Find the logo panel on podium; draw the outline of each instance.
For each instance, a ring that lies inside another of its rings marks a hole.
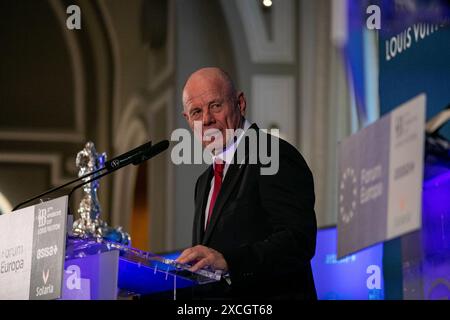
[[[56,199],[0,216],[0,299],[40,300],[58,299],[61,294],[62,277],[65,254],[66,228],[68,197],[64,196]]]

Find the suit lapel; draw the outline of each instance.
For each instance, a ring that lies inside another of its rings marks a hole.
[[[199,181],[198,189],[197,200],[195,204],[195,222],[196,220],[195,229],[195,239],[194,243],[197,244],[201,243],[204,233],[204,214],[209,193],[210,189],[210,184],[213,174],[212,166],[211,165],[202,176]]]
[[[236,160],[236,149],[235,156],[235,160],[234,164],[230,164],[226,174],[220,191],[215,203],[212,214],[210,222],[205,231],[203,238],[200,242],[204,245],[207,244],[211,236],[219,218],[223,208],[235,187],[241,176],[246,167],[246,164],[238,164]],[[204,195],[205,199],[201,214],[204,216],[204,212],[205,210],[210,188],[210,185],[213,174],[212,165],[211,169],[207,184],[208,188],[205,190]],[[256,124],[252,124],[249,129],[258,132],[259,128]],[[244,162],[248,164],[249,153],[245,152]],[[243,147],[242,139],[237,148]],[[203,235],[204,224],[201,224],[201,231]],[[201,222],[205,220],[200,219]],[[245,139],[245,136],[242,138]]]
[[[222,209],[235,187],[236,184],[239,180],[239,178],[244,170],[245,165],[230,164],[228,170],[226,174],[220,191],[215,203],[212,214],[210,222],[206,228],[202,243],[203,245],[207,244],[222,211]]]

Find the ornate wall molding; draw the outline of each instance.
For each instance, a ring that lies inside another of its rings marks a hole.
[[[175,52],[174,48],[175,36],[175,15],[174,0],[168,0],[168,4],[167,35],[167,40],[165,48],[166,56],[166,62],[162,70],[154,75],[151,71],[149,73],[151,77],[149,80],[149,84],[148,88],[151,92],[156,89],[163,83],[173,74],[174,70],[174,56]],[[157,58],[150,52],[149,63],[150,68],[153,64],[157,64],[159,62]]]
[[[132,98],[125,108],[122,114],[121,120],[115,133],[114,146],[115,154],[120,154],[150,140],[154,143],[160,142],[155,139],[156,131],[163,131],[167,133],[167,140],[169,135],[169,131],[173,128],[173,114],[172,109],[174,98],[173,88],[168,88],[154,99],[149,101],[142,96],[137,95]],[[122,225],[126,230],[130,230],[130,224],[138,169],[134,166],[130,166],[119,171],[115,174],[114,181],[112,205],[113,209],[111,219],[113,225]],[[174,238],[174,178],[173,167],[169,161],[165,169],[167,173],[166,187],[164,191],[165,198],[156,197],[151,187],[152,186],[162,185],[160,181],[156,181],[155,175],[150,174],[147,180],[149,193],[148,194],[149,204],[155,203],[159,201],[165,201],[165,212],[152,212],[149,214],[162,214],[165,218],[163,246],[167,249],[173,248]],[[155,114],[162,111],[166,112],[166,119],[165,123],[158,123],[154,121]],[[149,226],[150,234],[155,226],[151,225]],[[151,166],[150,173],[154,170]]]
[[[24,153],[2,152],[0,155],[0,163],[8,163],[31,164],[44,164],[49,165],[51,173],[50,176],[50,181],[52,186],[57,186],[69,182],[72,178],[63,177],[61,176],[62,168],[62,157],[57,154],[47,153],[49,154],[39,153]]]
[[[173,113],[175,99],[174,94],[174,88],[169,87],[147,105],[148,114],[150,114],[149,121],[150,134],[153,138],[156,134],[157,127],[160,126],[159,129],[165,132],[165,139],[169,140],[171,131],[174,127],[174,111]],[[165,211],[159,213],[165,215],[165,220],[164,233],[165,237],[164,242],[165,250],[173,249],[175,241],[175,196],[174,166],[170,160],[170,148],[166,151],[168,160],[167,165],[165,169],[167,173],[166,180],[166,187],[164,191]],[[166,120],[164,124],[155,123],[153,115],[164,110],[166,113]],[[153,193],[152,188],[149,188],[149,194],[150,204],[154,201],[160,201]],[[155,180],[152,174],[148,182],[150,186],[155,186],[160,184],[160,182]],[[150,225],[150,230],[153,228]]]
[[[294,115],[296,114],[295,107],[296,92],[295,89],[295,77],[291,76],[275,75],[254,75],[252,78],[252,91],[251,93],[252,99],[250,103],[251,107],[251,120],[257,123],[261,128],[268,129],[275,127],[279,129],[281,137],[286,139],[295,145],[296,137],[296,123]]]
[[[24,128],[12,130],[0,130],[0,140],[17,141],[35,141],[80,143],[85,140],[85,125],[84,121],[85,117],[85,102],[84,71],[82,55],[80,47],[74,33],[66,30],[62,29],[62,35],[66,42],[67,48],[70,58],[74,83],[75,115],[75,130],[71,131],[45,131],[37,132],[29,128]],[[65,8],[61,2],[57,0],[49,0],[49,6],[54,12],[60,24],[65,27],[67,17]]]
[[[111,109],[113,114],[111,128],[112,126],[113,130],[117,128],[120,118],[120,104],[121,98],[120,94],[122,89],[120,83],[116,76],[122,74],[120,59],[121,59],[120,54],[119,40],[114,25],[111,15],[104,0],[97,0],[97,5],[101,12],[106,28],[105,28],[108,32],[108,38],[110,45],[113,67],[114,72],[112,82],[112,105]]]
[[[145,109],[144,107],[145,103],[142,97],[134,96],[126,106],[123,112],[117,129],[114,134],[114,140],[113,142],[115,155],[119,155],[140,145],[148,141],[148,133],[146,125],[141,115],[144,113]],[[115,174],[113,187],[112,202],[112,211],[111,220],[113,226],[118,225],[123,226],[125,230],[129,230],[131,217],[137,172],[137,167],[133,166],[128,167],[120,170]]]
[[[269,38],[269,33],[266,29],[269,27],[265,24],[261,6],[258,1],[250,1],[234,0],[241,19],[249,46],[250,57],[253,63],[291,63],[295,62],[295,40],[293,35],[295,35],[294,10],[293,0],[276,1],[271,8],[273,21],[271,33],[273,37]]]

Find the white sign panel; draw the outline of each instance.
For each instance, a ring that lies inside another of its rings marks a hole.
[[[342,257],[382,241],[388,240],[421,228],[421,211],[424,149],[425,103],[425,95],[422,94],[400,106],[374,123],[342,141],[339,146],[339,186],[338,239],[338,257]]]
[[[425,95],[421,95],[391,113],[390,142],[389,176],[388,191],[388,200],[387,239],[391,239],[420,228],[421,224],[422,192],[424,160],[425,111]]]
[[[29,207],[6,214],[0,216],[0,299],[28,300],[53,299],[59,298],[61,294],[62,277],[65,254],[66,228],[68,196],[60,198]]]

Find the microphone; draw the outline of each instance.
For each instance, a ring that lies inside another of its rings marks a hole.
[[[95,174],[100,173],[98,176],[96,176],[73,187],[69,194],[69,198],[72,193],[78,188],[86,184],[98,179],[132,163],[134,165],[138,165],[166,150],[169,146],[169,140],[164,140],[152,146],[150,141],[140,146],[125,153],[106,162],[104,167],[77,178],[60,186],[55,187],[40,194],[24,201],[15,206],[12,211],[15,211],[23,205],[68,186],[76,182],[91,176]]]
[[[134,165],[138,165],[143,162],[153,157],[166,150],[169,146],[169,140],[164,140],[151,147],[151,142],[147,143],[122,155],[111,160],[121,160],[120,164],[105,172],[87,181],[81,183],[77,185],[72,188],[69,194],[69,199],[75,190],[86,184],[99,179],[131,163]],[[106,162],[105,165],[106,168]]]
[[[426,133],[433,135],[437,134],[440,129],[448,122],[450,121],[450,104],[449,104],[440,112],[428,121],[426,123],[425,129]]]
[[[168,140],[164,140],[151,147],[143,149],[143,152],[138,155],[134,158],[133,165],[138,165],[143,162],[151,158],[168,149],[169,145],[169,141]]]
[[[141,158],[144,153],[148,153],[151,148],[152,142],[150,141],[146,143],[121,155],[114,158],[106,162],[105,163],[105,168],[109,171],[114,171],[122,167],[135,162],[140,158]]]

